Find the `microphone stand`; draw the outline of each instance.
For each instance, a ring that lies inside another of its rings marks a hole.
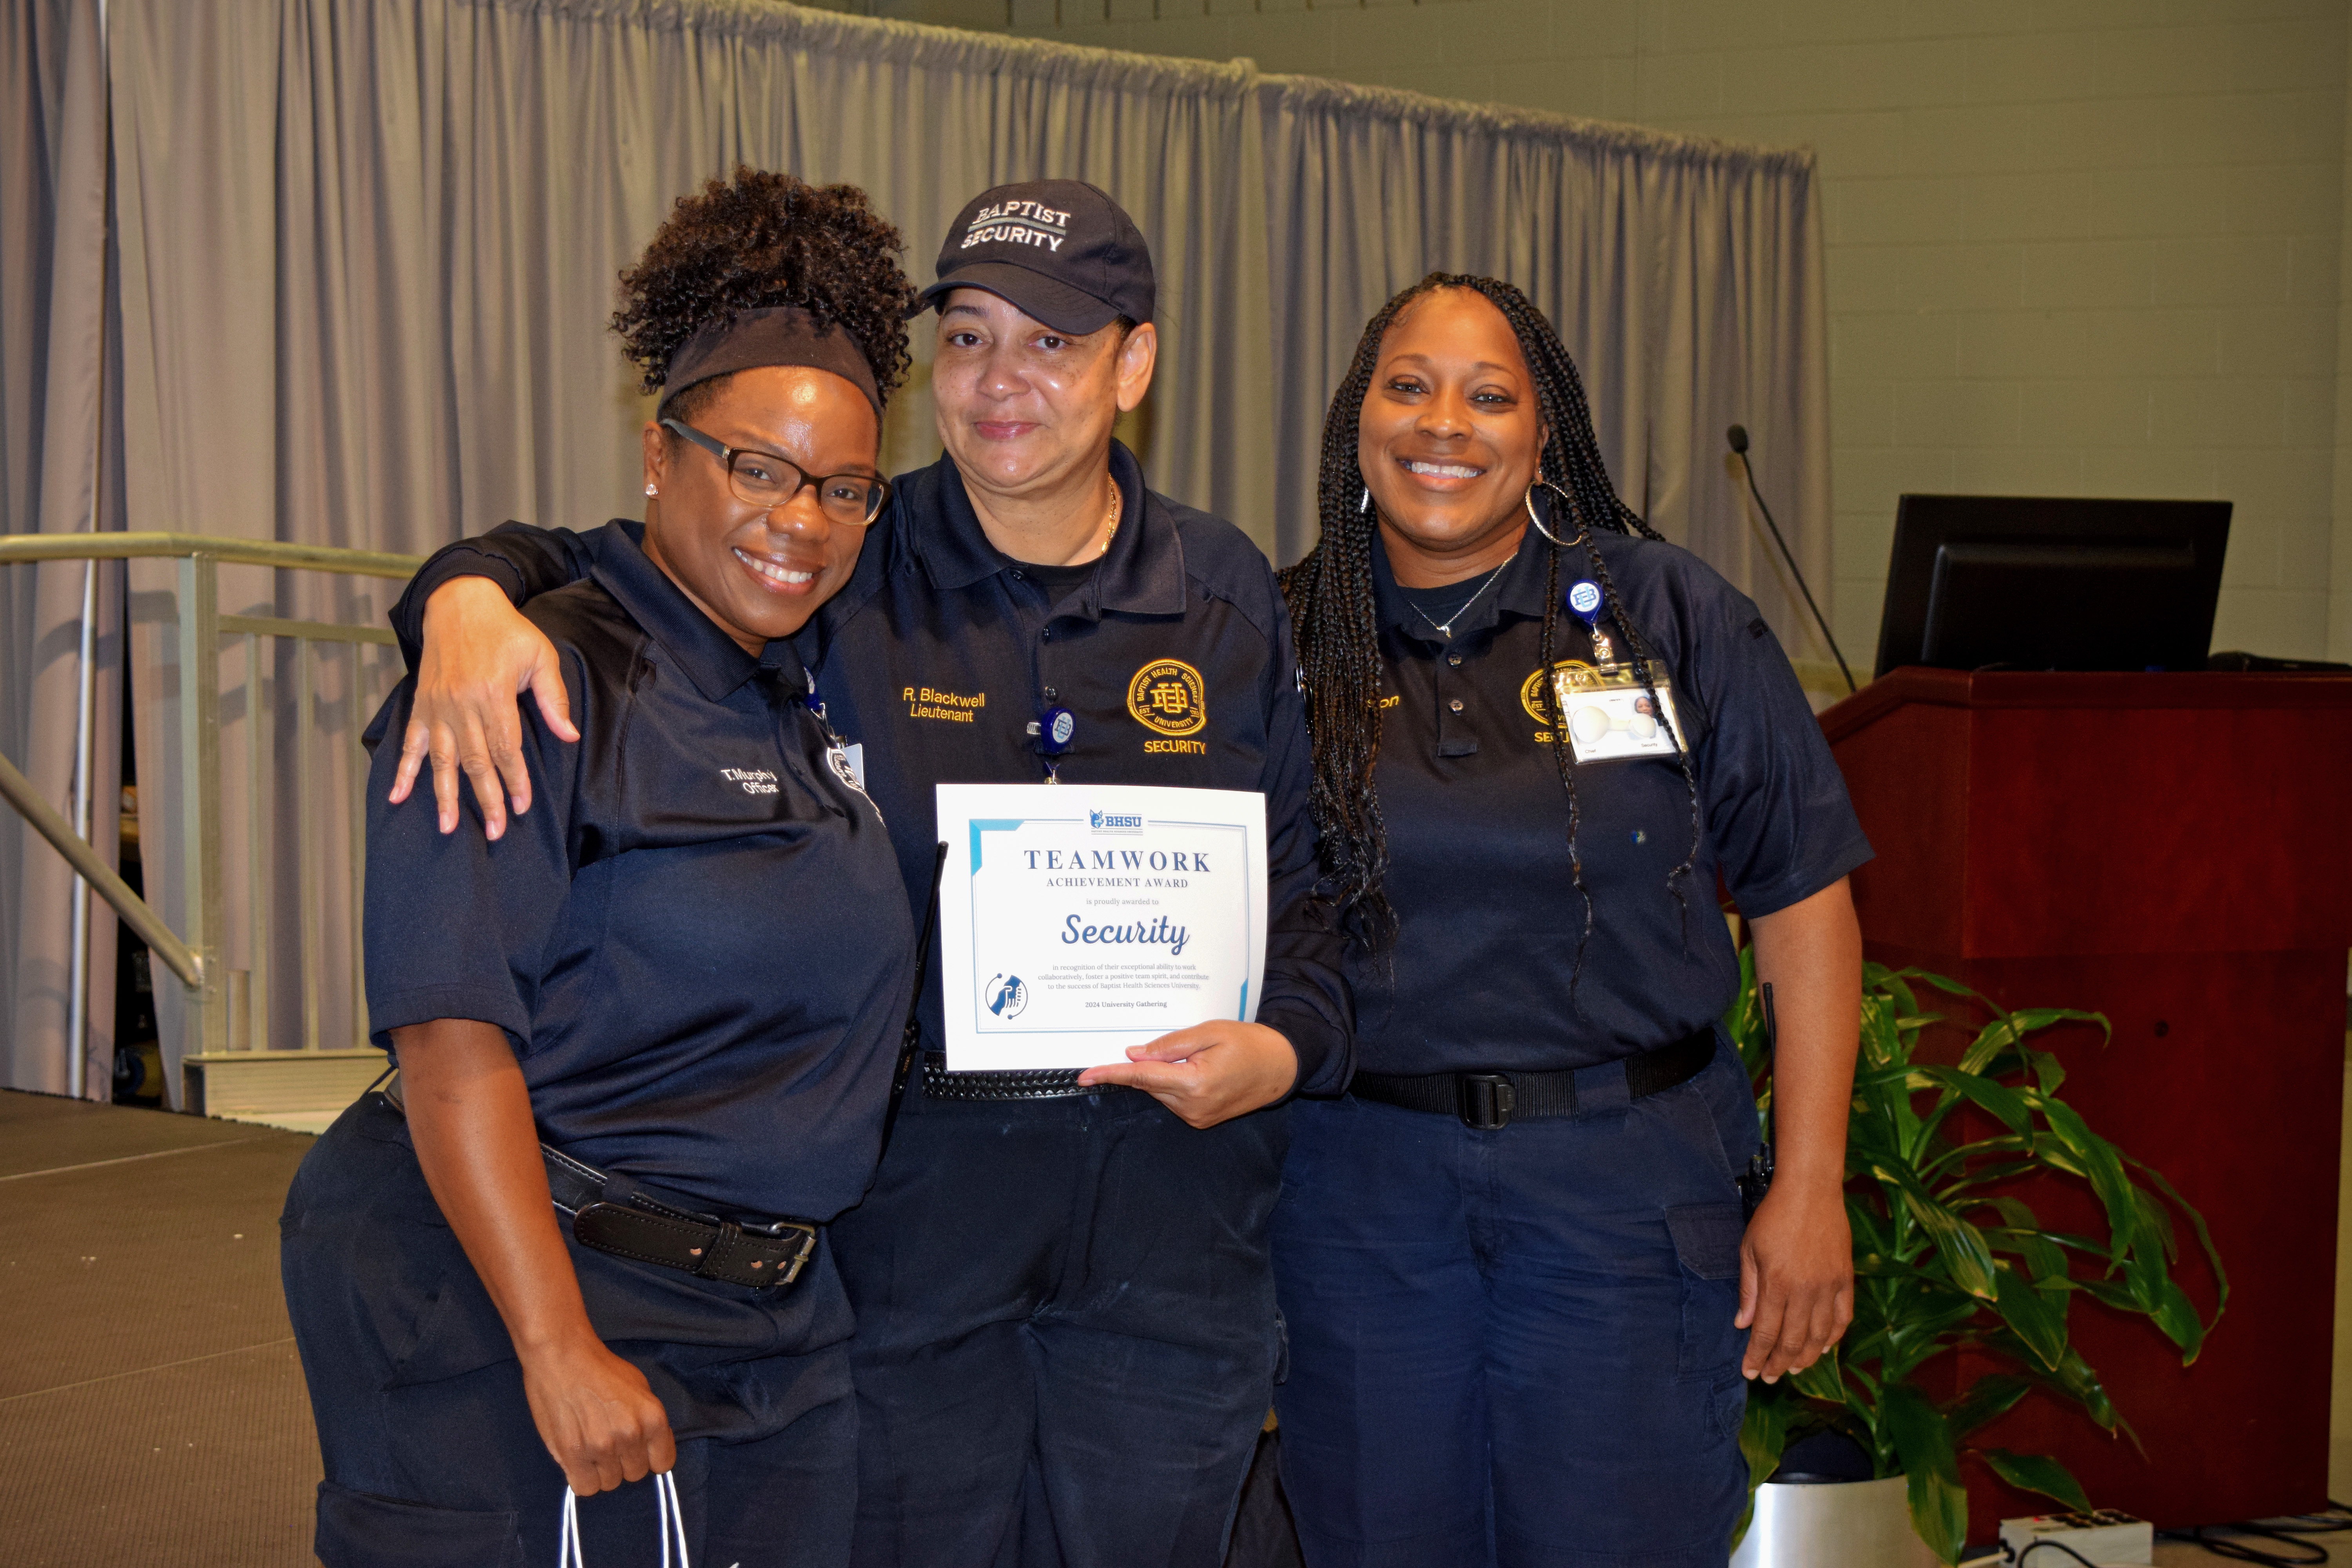
[[[1728,446],[1740,461],[1749,489],[1785,561],[1789,565],[1805,601],[1838,663],[1851,695],[1858,689],[1851,669],[1811,593],[1756,482],[1748,456],[1748,440],[1744,426],[1733,425],[1727,432]]]

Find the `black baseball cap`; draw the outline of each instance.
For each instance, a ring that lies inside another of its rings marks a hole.
[[[999,185],[973,199],[955,219],[937,260],[938,280],[920,293],[918,310],[937,307],[954,288],[977,288],[996,294],[1045,325],[1074,334],[1091,333],[1121,316],[1139,324],[1152,320],[1156,288],[1148,246],[1129,215],[1107,193],[1083,181],[1052,179]]]

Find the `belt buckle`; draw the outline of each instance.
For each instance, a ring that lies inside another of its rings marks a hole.
[[[815,1250],[817,1237],[816,1227],[807,1223],[790,1220],[777,1220],[765,1225],[741,1226],[743,1234],[757,1236],[766,1240],[790,1242],[797,1238],[798,1245],[788,1257],[776,1260],[776,1274],[770,1285],[794,1283]]]
[[[1459,1119],[1473,1130],[1494,1131],[1507,1127],[1511,1119],[1514,1099],[1513,1083],[1508,1075],[1497,1073],[1462,1074],[1459,1079]]]

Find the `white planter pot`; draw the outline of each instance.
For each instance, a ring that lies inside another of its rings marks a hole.
[[[1754,1521],[1731,1562],[1731,1568],[1939,1568],[1939,1559],[1914,1531],[1910,1520],[1906,1479],[1898,1477],[1869,1481],[1809,1484],[1767,1483],[1758,1489]]]

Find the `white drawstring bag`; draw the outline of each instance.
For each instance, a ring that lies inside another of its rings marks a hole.
[[[657,1520],[662,1552],[662,1568],[670,1568],[673,1533],[677,1553],[676,1568],[690,1568],[682,1510],[672,1472],[656,1474]],[[559,1557],[557,1568],[585,1568],[576,1515],[577,1496],[567,1485],[559,1535]]]

